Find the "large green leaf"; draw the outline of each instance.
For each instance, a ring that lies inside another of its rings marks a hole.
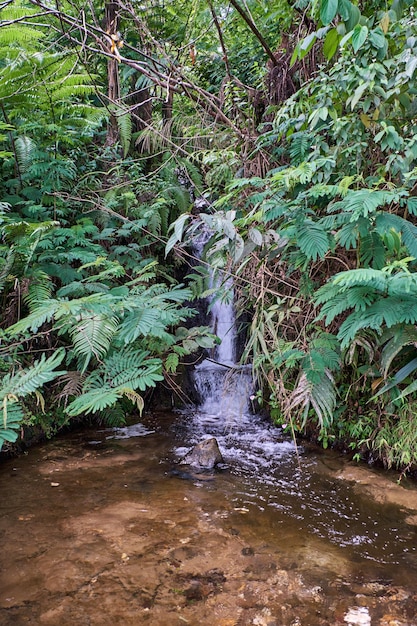
[[[368,26],[358,24],[354,27],[351,39],[353,48],[356,54],[366,40],[368,36]]]
[[[328,60],[332,58],[336,52],[339,43],[340,37],[337,31],[334,27],[333,29],[329,30],[326,36],[323,46],[323,53]]]
[[[323,24],[327,25],[333,20],[336,15],[338,8],[338,0],[322,0],[320,8],[320,18]]]

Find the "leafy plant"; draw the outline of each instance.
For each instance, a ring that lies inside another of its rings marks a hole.
[[[0,399],[2,410],[2,423],[0,429],[0,450],[5,442],[9,442],[13,443],[17,439],[21,424],[24,418],[24,399],[31,394],[36,394],[38,398],[42,398],[40,391],[41,387],[66,372],[55,369],[63,362],[65,353],[62,349],[54,352],[53,355],[47,358],[43,355],[40,360],[34,362],[29,368],[15,371],[2,377],[0,385]]]

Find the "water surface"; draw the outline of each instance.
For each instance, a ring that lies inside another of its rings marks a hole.
[[[336,477],[348,462],[341,456],[299,448],[300,470],[293,443],[256,416],[222,421],[210,414],[154,414],[125,429],[85,431],[55,440],[0,465],[1,512],[0,531],[2,537],[0,600],[0,626],[26,624],[107,626],[150,624],[154,626],[182,625],[335,626],[340,625],[417,626],[417,527],[405,521],[411,512],[403,507],[377,503],[354,485]],[[218,472],[197,474],[177,464],[184,452],[197,441],[212,434],[217,437],[226,464]]]

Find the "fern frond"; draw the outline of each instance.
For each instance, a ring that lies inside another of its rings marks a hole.
[[[125,425],[126,421],[126,417],[125,412],[122,407],[120,402],[118,402],[112,406],[107,408],[101,412],[99,418],[101,423],[105,426],[111,428],[115,428],[120,427]]]
[[[349,190],[344,199],[337,204],[337,207],[342,210],[352,214],[352,220],[356,220],[362,217],[367,217],[370,215],[375,213],[376,209],[382,206],[388,205],[392,202],[399,202],[399,193],[392,191],[384,191],[369,189],[360,189],[358,190]]]
[[[309,400],[317,416],[321,428],[327,428],[332,424],[337,402],[337,395],[335,383],[333,378],[328,370],[326,371],[319,381],[312,386]]]
[[[103,384],[100,388],[92,389],[80,395],[68,405],[66,412],[73,417],[82,414],[98,413],[116,404],[123,394],[114,389],[107,387]]]
[[[312,385],[307,379],[305,373],[301,373],[299,378],[295,387],[288,398],[285,403],[285,412],[289,419],[294,410],[297,409],[298,412],[308,407],[310,399]]]
[[[178,367],[179,363],[179,355],[173,352],[171,352],[167,357],[164,364],[165,370],[169,373],[175,373]]]
[[[57,397],[58,401],[62,400],[66,403],[70,397],[80,395],[82,391],[82,386],[85,380],[85,376],[78,371],[67,371],[65,375],[61,376],[60,381],[64,386],[61,391]]]
[[[5,287],[6,283],[7,283],[8,277],[13,267],[15,260],[15,252],[13,248],[9,248],[7,254],[6,258],[0,267],[0,294]]]
[[[160,313],[156,309],[143,306],[126,314],[118,330],[117,336],[125,344],[131,343],[139,337],[148,335],[158,331],[158,329],[163,330],[164,326],[160,318]]]
[[[332,281],[333,284],[338,286],[343,289],[356,285],[366,285],[375,290],[382,292],[382,293],[386,291],[389,278],[387,273],[380,270],[376,270],[369,268],[361,268],[353,270],[349,270],[336,274]]]
[[[126,157],[129,151],[132,137],[132,118],[130,112],[117,112],[116,115],[117,123],[119,131],[121,145],[122,145],[124,157]]]
[[[341,325],[337,336],[341,339],[342,347],[346,348],[359,331],[365,329],[372,329],[380,332],[385,326],[389,328],[400,323],[417,323],[417,302],[414,296],[401,300],[397,297],[386,297],[375,302],[364,311],[352,313]]]
[[[45,36],[42,31],[26,26],[17,25],[3,26],[0,25],[0,47],[6,47],[10,45],[25,45],[32,43],[34,44],[40,40]],[[6,19],[2,14],[2,20]]]
[[[9,397],[6,396],[1,399],[0,410],[2,410],[2,416],[3,418],[0,422],[0,450],[5,442],[13,443],[18,437],[21,424],[24,418],[24,413],[22,407],[18,404],[13,396]]]
[[[33,158],[36,148],[36,144],[30,137],[22,135],[16,138],[15,143],[16,155],[20,170],[23,173],[27,171],[33,160]]]
[[[33,312],[40,302],[46,301],[51,297],[52,289],[52,283],[49,275],[41,270],[37,269],[31,273],[27,292],[24,296],[24,301],[28,306],[30,311]]]
[[[107,377],[111,377],[113,386],[119,389],[127,387],[136,390],[144,391],[149,387],[154,387],[157,381],[158,382],[164,379],[161,373],[162,367],[161,359],[149,357],[149,352],[128,347],[113,353],[107,357],[101,369]]]
[[[315,140],[313,135],[305,131],[300,131],[292,134],[290,141],[289,151],[291,158],[295,165],[299,165],[300,163],[306,159],[309,153],[311,146]]]
[[[138,408],[140,415],[142,414],[144,407],[144,401],[143,397],[132,389],[128,387],[123,387],[119,389],[123,396],[127,397],[132,403],[133,404]]]
[[[23,333],[28,330],[36,333],[44,323],[51,321],[59,309],[60,307],[60,302],[54,299],[50,299],[45,302],[39,303],[35,310],[15,324],[11,326],[7,329],[7,334],[11,336],[15,336]]]
[[[318,258],[323,258],[329,250],[330,246],[329,237],[327,232],[320,224],[308,219],[296,229],[296,241],[300,248],[307,258],[314,261]]]
[[[63,360],[65,355],[65,350],[61,348],[55,351],[51,357],[47,357],[43,354],[40,360],[36,361],[29,369],[13,374],[9,374],[4,377],[1,384],[0,395],[12,394],[19,398],[31,394],[44,384],[65,373],[65,371],[55,371],[55,368],[59,366]]]
[[[48,358],[44,355],[29,368],[5,376],[0,382],[0,409],[2,412],[3,420],[2,427],[0,427],[0,449],[5,441],[14,442],[17,438],[19,428],[24,415],[22,408],[19,404],[19,400],[35,392],[46,383],[65,373],[65,371],[59,371],[55,370],[61,363],[65,355],[65,349],[59,349],[52,356]]]
[[[69,331],[73,344],[73,348],[75,353],[83,363],[80,368],[82,374],[85,370],[93,357],[99,361],[107,352],[118,327],[118,321],[116,317],[112,317],[106,314],[84,313],[76,324],[72,324]]]
[[[384,267],[386,260],[386,254],[384,245],[380,236],[377,232],[371,232],[362,238],[360,246],[360,260],[364,267],[369,267],[371,266],[376,269],[380,269]]]

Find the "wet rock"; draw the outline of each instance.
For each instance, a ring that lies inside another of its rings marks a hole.
[[[178,478],[182,480],[188,480],[192,481],[195,480],[195,475],[189,471],[184,471],[176,468],[172,468],[167,474],[168,476]]]
[[[216,438],[209,438],[199,443],[186,454],[181,461],[181,463],[200,469],[213,469],[218,464],[224,462]]]
[[[183,592],[185,597],[188,602],[195,601],[200,601],[206,599],[209,595],[220,593],[222,590],[222,585],[226,580],[223,571],[216,568],[201,574],[189,574],[177,575],[177,581],[187,585]]]
[[[377,596],[379,597],[384,595],[387,593],[388,583],[383,584],[376,582],[371,581],[362,584],[352,583],[350,586],[351,591],[357,595],[370,596]]]
[[[209,585],[204,585],[200,580],[191,581],[190,585],[184,592],[185,598],[186,596],[187,601],[198,601],[202,600],[207,597],[211,593],[212,589]]]

